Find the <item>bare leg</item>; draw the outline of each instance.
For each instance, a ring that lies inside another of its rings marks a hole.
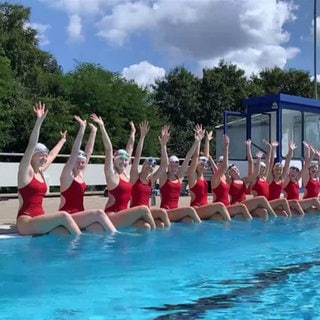
[[[271,206],[278,214],[284,216],[289,217],[293,214],[291,214],[291,210],[288,202],[287,199],[283,198],[279,199],[277,199],[269,201],[269,202]]]
[[[249,219],[252,219],[252,217],[247,207],[243,204],[239,204],[241,203],[237,204],[229,205],[227,208],[229,213],[231,217],[231,218],[238,217]]]
[[[136,229],[143,230],[147,230],[145,231],[151,230],[151,228],[150,224],[145,221],[146,220],[140,219],[136,221],[133,225]]]
[[[58,227],[62,226],[71,234],[82,234],[79,228],[75,222],[67,212],[61,211],[60,212],[42,215],[32,218],[26,215],[23,215],[17,218],[17,231],[22,235],[36,235],[45,234],[52,231]]]
[[[62,226],[59,226],[53,229],[53,230],[49,232],[49,234],[58,235],[70,235],[70,233],[66,228]]]
[[[190,207],[180,207],[182,208],[168,209],[167,211],[169,219],[172,222],[181,222],[179,221],[186,222],[196,222],[200,223],[201,221],[194,208]]]
[[[305,213],[307,211],[317,210],[315,211],[320,211],[320,201],[316,198],[311,198],[307,199],[303,199],[299,201],[301,206]]]
[[[166,227],[170,227],[171,223],[168,216],[167,212],[165,209],[157,208],[152,207],[150,210],[153,217],[155,221],[157,227],[160,228]]]
[[[80,229],[88,229],[92,231],[100,231],[102,226],[102,230],[114,233],[116,232],[116,229],[112,223],[109,218],[104,212],[103,210],[99,209],[93,209],[75,213],[71,215],[75,222],[76,222]],[[99,223],[101,227],[97,226]]]
[[[243,204],[245,204],[250,212],[251,212],[257,208],[265,208],[269,214],[276,217],[277,216],[272,207],[268,201],[264,196],[257,196],[252,198],[251,198],[244,201]]]
[[[150,225],[149,229],[155,228],[155,223],[151,213],[148,207],[146,206],[139,206],[131,208],[130,208],[117,212],[107,212],[108,215],[112,223],[117,227],[127,227],[132,226],[139,220],[143,220]],[[139,226],[141,225],[139,222]]]
[[[298,200],[288,200],[289,205],[291,209],[291,210],[292,213],[296,213],[302,216],[306,215],[305,214],[305,213],[300,204]]]
[[[252,216],[261,218],[265,221],[267,221],[269,216],[267,209],[260,207],[257,208],[251,211]]]
[[[226,207],[223,203],[219,202],[215,202],[210,204],[204,205],[198,207],[194,207],[197,213],[201,220],[207,220],[209,219],[223,221],[229,221],[232,219],[231,218],[228,211]]]

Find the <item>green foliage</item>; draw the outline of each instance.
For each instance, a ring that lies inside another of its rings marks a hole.
[[[266,69],[260,72],[258,76],[252,76],[252,82],[262,88],[263,94],[267,95],[270,94],[276,94],[281,93],[295,95],[305,97],[312,97],[313,87],[309,72],[304,71],[300,70],[292,69],[285,71],[277,67],[271,69]]]
[[[174,153],[180,156],[185,155],[186,150],[189,148],[193,141],[193,131],[195,123],[198,123],[201,118],[200,97],[200,80],[190,72],[183,67],[176,67],[162,80],[157,81],[154,87],[154,100],[160,111],[171,126],[171,140],[168,148],[169,152]],[[182,140],[184,143],[180,143]]]
[[[65,76],[65,89],[66,98],[72,103],[71,114],[77,114],[88,119],[91,113],[95,113],[103,118],[107,129],[115,149],[124,148],[128,138],[130,130],[129,122],[132,121],[137,125],[144,120],[148,120],[153,129],[158,129],[159,118],[157,108],[148,104],[148,92],[142,89],[133,82],[127,81],[117,74],[104,70],[101,66],[87,63],[81,63],[77,65],[76,69]],[[152,154],[156,151],[154,144],[147,139],[145,146],[145,150]],[[97,138],[98,143],[95,150],[101,153],[103,150],[100,134]],[[151,136],[155,136],[154,132],[151,132]]]

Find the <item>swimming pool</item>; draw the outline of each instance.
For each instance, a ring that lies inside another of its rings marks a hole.
[[[82,236],[78,239],[49,236],[32,238],[22,237],[1,240],[0,253],[1,276],[0,281],[0,319],[66,320],[79,319],[101,320],[106,319],[272,319],[315,319],[320,317],[320,281],[320,214],[310,214],[304,218],[278,219],[267,222],[256,220],[250,222],[234,221],[228,225],[206,222],[198,225],[175,224],[168,230],[159,230],[134,236],[129,235],[101,236]]]

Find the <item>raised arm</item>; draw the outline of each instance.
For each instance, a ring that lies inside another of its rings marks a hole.
[[[31,165],[31,160],[37,143],[38,143],[40,131],[41,126],[48,112],[45,107],[45,104],[38,102],[34,108],[34,111],[36,115],[36,121],[30,136],[28,144],[23,156],[21,160],[19,165],[18,176],[18,187],[26,185],[30,180],[33,176],[34,172]]]
[[[48,157],[45,165],[44,166],[43,171],[45,171],[51,164],[55,159],[59,153],[66,141],[67,131],[65,131],[60,133],[61,138],[60,139],[54,147],[55,148],[51,149],[49,153],[48,152]]]
[[[161,175],[162,175],[166,172],[169,162],[167,151],[167,144],[170,138],[169,126],[166,125],[162,127],[162,128],[160,136],[158,138],[160,143],[161,151],[160,165],[156,172],[152,175],[152,183],[159,179]]]
[[[288,148],[288,154],[286,156],[285,162],[282,175],[282,179],[286,178],[288,176],[290,164],[291,160],[293,156],[293,153],[296,148],[296,144],[292,141],[289,141]]]
[[[87,160],[87,164],[88,163],[93,152],[96,136],[97,128],[91,123],[89,123],[90,131],[89,138],[86,144],[85,149],[86,156]]]
[[[91,114],[90,118],[93,121],[99,126],[101,133],[105,151],[105,162],[104,169],[105,173],[106,181],[108,188],[112,189],[118,184],[118,180],[120,180],[116,176],[113,169],[113,149],[111,141],[107,132],[103,121],[101,117],[96,115],[97,114]]]
[[[133,161],[130,172],[130,181],[133,185],[136,182],[139,176],[138,166],[139,166],[141,156],[145,138],[150,129],[149,124],[147,121],[143,121],[139,126],[140,131],[140,135],[137,146],[135,152],[134,160]]]
[[[274,161],[276,150],[276,149],[278,146],[278,142],[276,141],[270,143],[270,142],[264,139],[263,141],[267,148],[267,153],[265,163],[266,164],[265,175],[269,183],[270,182],[273,180],[273,172]]]
[[[248,166],[248,179],[250,182],[253,175],[253,169],[254,171],[253,164],[253,160],[251,148],[251,140],[249,139],[245,141],[246,146],[246,150]]]
[[[318,168],[320,168],[320,150],[314,150],[316,151],[316,155],[318,164]],[[320,174],[320,169],[318,169],[318,174],[317,174],[319,178]]]
[[[181,179],[183,178],[185,174],[189,164],[190,160],[196,149],[201,142],[205,134],[205,130],[202,127],[202,125],[196,125],[195,132],[195,139],[193,144],[187,153],[183,162],[177,174],[177,176]]]
[[[230,140],[228,136],[229,135],[224,134],[223,137],[223,158],[222,162],[220,162],[218,166],[216,164],[216,170],[215,168],[211,179],[211,184],[212,188],[215,188],[221,181],[221,180],[225,174],[226,170],[227,170],[229,161],[228,162],[228,157]],[[209,162],[210,160],[210,165],[214,164],[213,160],[210,155]]]
[[[193,155],[192,156],[191,162],[187,172],[188,174],[188,181],[189,187],[190,187],[194,186],[195,182],[196,182],[197,178],[196,170],[200,153],[200,143],[196,148],[196,149]]]
[[[132,156],[133,151],[134,147],[135,137],[136,129],[134,124],[133,121],[131,121],[129,122],[131,130],[130,133],[126,147],[126,150],[130,157]]]
[[[218,168],[217,164],[216,163],[213,159],[211,155],[209,155],[209,159],[208,157],[210,167],[213,175],[214,174],[217,172]]]
[[[73,178],[72,172],[77,160],[81,146],[82,141],[85,131],[86,125],[86,121],[81,119],[79,116],[74,116],[74,119],[78,122],[79,126],[79,129],[76,137],[73,144],[70,156],[63,169],[61,175],[60,179],[61,185],[61,189],[64,190],[71,182]]]
[[[229,153],[229,148],[230,140],[228,135],[224,133],[223,138],[223,159],[221,163],[217,166],[217,170],[215,173],[218,178],[219,176],[219,179],[223,176],[228,168],[229,164],[229,159],[228,161]]]
[[[301,171],[302,185],[305,186],[306,186],[310,178],[309,171],[310,166],[316,151],[315,150],[313,147],[306,142],[304,140],[303,145],[304,143],[305,153],[306,157]]]
[[[213,138],[213,131],[208,131],[210,132],[206,132],[205,142],[204,147],[204,156],[208,158],[209,160],[210,152],[210,142]]]
[[[263,140],[267,148],[266,158],[265,163],[266,166],[264,175],[267,179],[271,168],[271,160],[273,166],[273,162],[272,159],[274,159],[274,153],[276,149],[277,145],[278,147],[278,142],[276,141],[271,143],[267,142],[269,141]]]

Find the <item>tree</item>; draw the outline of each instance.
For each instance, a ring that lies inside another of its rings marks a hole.
[[[154,88],[154,102],[158,107],[163,116],[171,127],[171,139],[168,147],[171,152],[183,157],[192,143],[193,141],[193,130],[195,125],[202,118],[200,106],[200,83],[199,79],[183,67],[176,67],[167,74],[163,80],[157,80]]]
[[[0,5],[0,51],[1,55],[6,57],[10,60],[11,68],[22,83],[27,87],[32,89],[36,87],[37,89],[37,77],[43,72],[48,73],[61,73],[61,69],[58,65],[55,58],[50,54],[40,50],[38,47],[37,31],[28,26],[30,14],[30,8],[24,7],[21,5],[5,2]]]
[[[299,96],[313,98],[313,86],[309,72],[304,71],[302,70],[290,69],[286,72],[278,67],[274,67],[273,69],[265,69],[261,71],[258,75],[253,75],[251,78],[252,83],[262,88],[263,93],[262,95],[276,94],[281,93],[294,95]]]
[[[74,71],[67,74],[64,80],[67,98],[72,104],[71,113],[87,117],[93,112],[101,116],[104,120],[112,142],[115,149],[124,148],[130,131],[129,121],[132,121],[137,124],[144,120],[149,120],[152,129],[146,141],[144,150],[150,154],[159,154],[159,146],[153,142],[149,142],[150,137],[156,139],[160,122],[158,110],[155,106],[148,104],[149,98],[149,94],[146,90],[142,89],[134,82],[125,80],[118,74],[107,71],[98,65],[87,63],[79,63]],[[96,150],[103,152],[102,143],[98,143]],[[100,140],[100,136],[98,136],[98,141]]]

